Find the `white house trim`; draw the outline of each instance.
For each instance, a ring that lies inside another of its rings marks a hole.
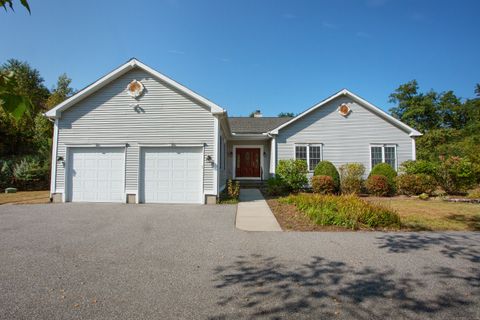
[[[279,130],[304,117],[304,116],[325,105],[331,101],[343,95],[348,96],[353,100],[356,101],[371,111],[385,120],[399,127],[408,133],[412,136],[421,136],[421,133],[398,120],[388,114],[379,108],[375,106],[367,101],[356,95],[346,89],[340,91],[324,100],[308,109],[287,122],[270,131],[270,133],[274,134],[278,134]]]
[[[166,83],[170,86],[180,91],[210,108],[210,111],[214,114],[222,114],[226,111],[219,106],[170,78],[151,68],[134,58],[127,62],[93,83],[58,105],[45,113],[46,116],[52,118],[58,118],[61,116],[61,112],[69,108],[114,80],[125,74],[129,71],[137,67],[149,73],[155,77]]]
[[[219,173],[218,175],[219,167],[219,145],[220,135],[219,120],[217,116],[214,116],[214,131],[213,160],[212,164],[213,166],[213,188],[215,192],[214,195],[218,195],[219,185]]]
[[[264,146],[262,145],[233,145],[232,169],[232,173],[233,179],[236,179],[236,150],[238,149],[247,148],[259,148],[260,150],[260,176],[258,177],[239,177],[239,179],[248,180],[263,180],[263,173],[264,167],[263,169],[264,161]]]
[[[414,137],[410,138],[412,139],[412,160],[416,160],[416,141]]]
[[[56,193],[56,183],[57,162],[57,157],[58,135],[58,119],[55,119],[54,126],[53,134],[52,149],[52,157],[51,176],[50,196],[51,198],[54,193]]]
[[[276,135],[272,135],[271,138],[270,157],[270,169],[269,171],[272,176],[275,174],[276,168]]]

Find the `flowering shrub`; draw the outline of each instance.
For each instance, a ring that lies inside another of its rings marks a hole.
[[[385,196],[389,194],[390,194],[391,190],[387,177],[386,177],[382,175],[370,175],[368,179],[366,181],[365,186],[368,192],[371,194],[378,196]]]
[[[317,175],[312,177],[312,186],[313,192],[323,194],[331,194],[335,192],[335,184],[334,180],[331,176],[325,175]]]

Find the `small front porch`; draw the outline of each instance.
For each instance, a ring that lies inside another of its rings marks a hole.
[[[239,181],[242,187],[259,187],[275,173],[275,162],[276,154],[271,152],[276,147],[272,146],[274,140],[270,136],[261,134],[262,135],[255,135],[236,137],[228,141],[227,150],[228,154],[227,173],[227,177],[232,180]]]

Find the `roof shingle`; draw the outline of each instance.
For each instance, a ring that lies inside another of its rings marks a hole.
[[[275,128],[292,119],[291,117],[234,117],[228,117],[229,124],[233,133],[248,134],[258,134],[265,133]]]

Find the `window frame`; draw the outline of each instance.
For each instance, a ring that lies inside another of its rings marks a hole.
[[[297,155],[296,148],[298,146],[302,146],[306,147],[306,154],[307,168],[308,172],[313,172],[315,168],[310,168],[310,147],[320,147],[320,161],[323,161],[323,155],[324,157],[323,150],[323,143],[295,143],[294,146],[294,159],[297,160],[296,153]]]
[[[369,154],[370,162],[369,160],[370,172],[373,168],[372,163],[372,148],[375,147],[380,147],[381,149],[382,158],[381,163],[386,163],[385,160],[385,148],[388,147],[394,147],[395,163],[393,170],[398,171],[398,161],[397,144],[370,144],[369,149]]]

